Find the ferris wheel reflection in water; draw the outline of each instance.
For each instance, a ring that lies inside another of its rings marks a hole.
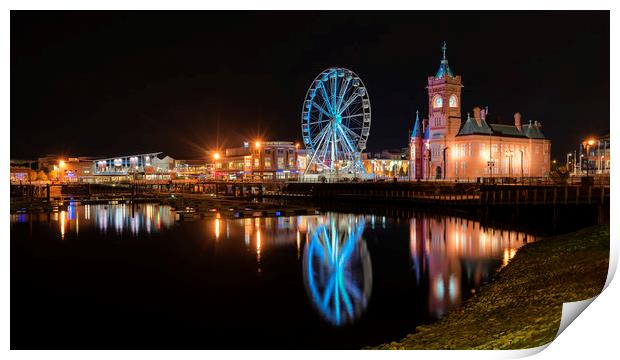
[[[315,224],[308,224],[308,241],[305,246],[303,262],[303,269],[304,283],[308,294],[314,306],[326,321],[337,327],[354,323],[365,312],[372,289],[372,270],[370,256],[363,235],[366,219],[362,216],[329,213],[318,218]]]

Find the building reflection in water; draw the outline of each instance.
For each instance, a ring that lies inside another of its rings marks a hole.
[[[504,266],[514,257],[518,248],[527,243],[534,241],[534,236],[516,231],[508,231],[482,227],[479,222],[453,217],[417,217],[410,220],[410,250],[413,269],[416,281],[420,284],[428,282],[429,294],[428,301],[429,315],[439,318],[449,310],[460,305],[463,298],[461,289],[477,288],[490,277],[491,273]]]
[[[205,233],[215,246],[224,246],[236,242],[241,250],[250,256],[250,261],[256,261],[256,272],[279,271],[265,266],[272,250],[279,248],[297,258],[302,267],[304,284],[312,304],[326,321],[335,326],[350,324],[360,319],[367,307],[373,285],[370,255],[362,233],[366,230],[380,241],[391,241],[395,230],[383,231],[388,228],[402,229],[402,222],[393,223],[384,216],[327,213],[323,215],[233,219],[215,218],[206,220]],[[416,296],[424,297],[427,304],[425,311],[432,317],[439,317],[460,304],[472,288],[478,288],[493,272],[509,263],[519,247],[534,240],[534,236],[519,232],[482,227],[478,222],[454,217],[425,215],[417,215],[405,224],[405,238],[405,253],[408,241],[414,285],[419,291]],[[69,204],[68,210],[54,213],[11,214],[11,221],[16,224],[36,221],[48,223],[57,231],[58,239],[67,240],[81,235],[80,231],[96,229],[100,233],[142,235],[162,231],[175,225],[174,213],[168,207],[155,204],[138,204],[132,209],[130,204],[108,205],[81,205]],[[403,243],[395,240],[391,246],[400,247]]]
[[[360,318],[366,309],[372,288],[372,271],[370,258],[365,241],[362,237],[366,222],[363,216],[330,213],[319,217],[315,221],[308,224],[308,241],[304,248],[303,269],[304,283],[308,294],[314,306],[327,321],[334,326],[340,326],[353,323]]]
[[[120,234],[128,232],[134,235],[149,233],[153,230],[158,231],[174,225],[174,216],[169,207],[155,204],[136,204],[133,211],[130,204],[107,205],[78,205],[72,202],[68,204],[67,209],[52,213],[37,213],[12,215],[11,220],[17,222],[35,221],[40,222],[48,222],[57,227],[59,236],[63,240],[69,236],[79,236],[80,228],[94,228],[104,233],[111,231]]]

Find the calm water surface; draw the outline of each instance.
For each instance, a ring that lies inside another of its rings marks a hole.
[[[480,227],[480,223],[455,217],[421,214],[411,218],[393,219],[379,216],[330,213],[313,216],[235,219],[212,218],[178,222],[169,207],[142,203],[133,212],[130,205],[70,205],[67,211],[49,214],[11,214],[11,343],[13,348],[298,348],[358,348],[402,338],[417,325],[432,322],[463,302],[469,294],[512,258],[519,247],[534,240],[533,236],[522,232]]]

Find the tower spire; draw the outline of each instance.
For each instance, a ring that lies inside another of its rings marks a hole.
[[[440,68],[439,68],[435,77],[435,78],[439,79],[445,75],[452,77],[454,77],[453,73],[448,64],[447,56],[446,55],[447,47],[447,43],[444,41],[441,48],[442,50],[442,59],[440,64]]]
[[[442,47],[443,59],[441,59],[445,61],[447,60],[446,55],[447,46],[446,41],[444,41]]]
[[[411,136],[412,138],[421,137],[422,135],[422,127],[419,118],[419,112],[420,111],[416,110],[416,118],[413,130]]]

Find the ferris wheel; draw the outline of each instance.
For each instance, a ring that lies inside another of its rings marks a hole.
[[[366,143],[369,135],[371,120],[371,107],[368,92],[362,81],[353,71],[343,68],[329,68],[318,75],[312,83],[306,94],[302,112],[302,135],[305,146],[308,151],[309,160],[304,173],[315,167],[317,171],[326,171],[331,173],[364,171],[360,158],[360,154],[366,147]]]

